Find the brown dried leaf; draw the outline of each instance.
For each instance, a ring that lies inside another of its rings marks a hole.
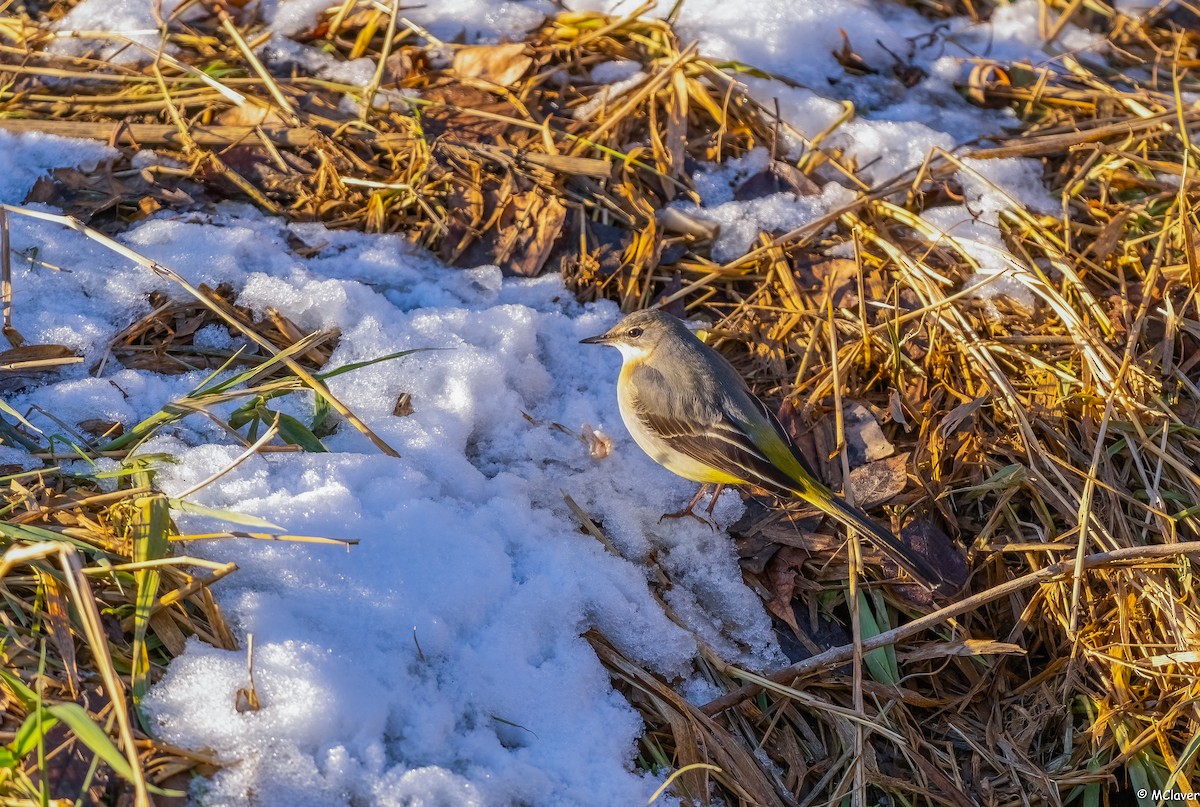
[[[1124,234],[1126,225],[1130,216],[1130,212],[1126,211],[1113,217],[1103,228],[1100,233],[1090,246],[1086,254],[1090,253],[1096,262],[1104,263],[1121,242]]]
[[[677,69],[672,76],[670,92],[668,96],[666,130],[664,134],[665,146],[671,176],[684,176],[687,141],[687,130],[689,106],[689,90],[687,78],[682,69]],[[664,181],[663,186],[667,200],[673,198],[675,191],[674,184]]]
[[[428,60],[423,49],[408,46],[400,48],[391,54],[386,61],[383,76],[383,85],[388,86],[401,85],[405,79],[412,75],[419,69],[428,69]]]
[[[589,448],[589,455],[594,459],[598,460],[607,458],[610,454],[612,449],[612,439],[602,432],[597,431],[589,424],[582,424],[581,432],[583,437]]]
[[[550,196],[539,187],[531,191],[513,196],[498,222],[494,259],[505,275],[529,277],[540,275],[561,232],[566,213],[566,207],[557,196]]]
[[[479,88],[457,84],[431,88],[421,93],[422,99],[432,103],[424,109],[421,119],[421,128],[429,143],[440,137],[447,136],[463,142],[493,144],[508,134],[513,127],[504,121],[467,113],[459,110],[471,110],[501,115],[512,115],[513,109],[508,103],[497,101],[493,95]],[[436,149],[435,154],[440,159],[446,156]]]
[[[702,241],[714,241],[720,234],[720,225],[707,219],[696,216],[678,208],[669,207],[660,209],[655,212],[656,219],[665,232],[681,234]]]
[[[86,221],[96,214],[117,204],[124,198],[140,195],[106,172],[88,174],[73,168],[60,168],[38,179],[24,200],[26,204],[35,203],[49,204]]]
[[[809,428],[802,420],[794,405],[790,399],[784,399],[776,413],[777,419],[786,433],[790,436],[800,453],[801,465],[806,471],[827,484],[834,478],[829,475],[825,467],[817,468],[817,463],[813,463],[813,458],[826,456],[821,452],[820,440],[814,428]],[[840,481],[840,474],[837,478]]]
[[[870,509],[884,503],[903,492],[908,483],[907,466],[910,452],[875,461],[853,469],[850,474],[850,483],[857,505],[863,509]]]
[[[989,400],[989,395],[983,395],[975,399],[959,405],[946,414],[938,428],[938,433],[943,439],[947,439],[960,430],[963,423],[973,416],[980,407]]]
[[[124,426],[119,422],[109,421],[101,419],[89,419],[81,421],[77,424],[80,430],[88,434],[98,437],[114,438],[120,436],[124,433]]]
[[[522,43],[507,43],[509,44],[473,46],[463,48],[455,52],[452,70],[462,78],[476,78],[506,87],[510,86],[524,75],[533,63],[533,59],[525,54],[526,46]]]
[[[186,637],[170,613],[166,610],[160,610],[151,615],[149,622],[155,636],[161,641],[172,657],[181,655],[185,649]]]
[[[820,194],[820,186],[793,165],[782,161],[773,161],[769,167],[747,179],[734,193],[734,199],[738,201],[752,200],[784,192],[791,192],[797,196],[808,196]]]
[[[65,364],[71,364],[83,361],[73,350],[63,345],[55,344],[41,344],[16,347],[0,352],[0,371],[26,372],[45,369]]]
[[[68,687],[73,698],[79,692],[79,674],[76,659],[74,641],[72,637],[69,611],[62,587],[56,578],[49,574],[40,574],[45,593],[46,623],[49,629],[51,642],[59,653],[67,675]]]
[[[844,29],[839,29],[843,39],[842,49],[831,52],[833,56],[845,70],[853,75],[860,75],[875,74],[879,72],[868,65],[862,57],[853,50],[848,37]]]
[[[898,659],[904,663],[911,663],[953,656],[972,656],[1018,654],[1025,655],[1027,651],[1019,645],[992,640],[983,640],[967,639],[958,641],[924,644],[914,650],[897,653]]]
[[[796,587],[796,576],[801,573],[802,565],[808,558],[808,553],[801,549],[785,545],[769,561],[766,568],[766,586],[771,596],[764,604],[771,613],[789,625],[797,636],[803,636],[796,619],[792,603]]]
[[[843,408],[843,426],[849,463],[853,468],[893,455],[896,447],[885,436],[872,411],[862,404],[854,401],[847,403]]]
[[[260,711],[261,705],[256,690],[251,687],[249,688],[239,688],[236,693],[235,704],[235,710],[239,713],[244,713],[250,711]]]
[[[234,106],[227,109],[216,116],[216,122],[221,125],[236,126],[286,126],[290,124],[272,107],[247,103],[241,106]]]
[[[1012,101],[1011,82],[1008,72],[997,64],[991,63],[984,63],[975,66],[969,75],[967,87],[967,98],[977,105],[988,108],[1004,108]]]
[[[858,264],[853,260],[846,258],[830,258],[816,262],[811,265],[812,274],[822,283],[822,288],[827,287],[831,289],[835,295],[836,303],[836,293],[849,284],[856,281],[859,273]]]
[[[965,559],[948,535],[944,532],[928,518],[918,518],[906,525],[902,530],[899,536],[905,544],[932,564],[945,584],[942,588],[948,592],[957,591],[966,583],[970,570]],[[907,587],[914,590],[919,587]]]
[[[94,772],[91,767],[96,756],[85,744],[79,741],[67,724],[60,722],[48,729],[43,740],[47,752],[44,770],[37,771],[38,759],[37,754],[30,754],[25,761],[25,770],[37,779],[43,777],[52,803],[71,803],[78,799],[89,805],[112,804],[110,786],[114,784],[111,769],[101,763]],[[94,713],[98,710],[88,709]]]

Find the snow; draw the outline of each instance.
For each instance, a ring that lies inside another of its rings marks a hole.
[[[761,670],[782,663],[760,601],[743,583],[728,535],[688,520],[658,522],[661,513],[678,509],[693,490],[639,452],[619,420],[613,390],[620,357],[577,341],[606,329],[619,315],[612,303],[579,305],[558,279],[503,280],[496,266],[451,271],[395,236],[367,235],[273,220],[244,205],[228,204],[206,214],[160,214],[126,231],[120,240],[196,283],[232,284],[242,306],[278,309],[306,330],[337,328],[343,334],[330,368],[413,348],[438,348],[338,376],[330,388],[402,456],[389,458],[346,424],[325,441],[331,453],[258,455],[189,498],[201,504],[254,514],[297,533],[357,539],[350,552],[324,545],[229,541],[192,544],[187,552],[240,565],[215,591],[238,636],[255,636],[254,669],[263,709],[239,714],[234,694],[247,684],[245,656],[192,641],[151,692],[146,707],[164,741],[212,749],[227,766],[195,790],[204,805],[628,805],[644,803],[662,780],[632,766],[641,724],[580,634],[594,627],[633,659],[666,677],[697,702],[716,695],[690,668],[699,640],[733,663]],[[954,89],[976,58],[1022,59],[1052,65],[1055,53],[1097,48],[1097,39],[1068,25],[1049,54],[1037,36],[1037,0],[1002,5],[986,25],[950,19],[943,28],[897,4],[859,0],[817,2],[690,0],[681,6],[680,30],[709,56],[741,61],[786,77],[796,86],[747,77],[749,90],[809,140],[830,128],[852,104],[856,114],[829,136],[868,181],[880,182],[919,165],[933,147],[949,150],[1014,125],[1007,113],[966,107]],[[13,217],[13,245],[69,272],[15,261],[16,326],[31,343],[61,342],[83,353],[85,362],[7,401],[50,434],[59,428],[32,407],[48,409],[68,423],[99,417],[132,425],[194,388],[205,375],[163,376],[110,364],[99,379],[87,375],[115,332],[146,311],[149,290],[178,294],[168,283],[55,225]],[[979,261],[982,288],[1033,299],[999,256],[998,217],[1011,197],[1039,212],[1054,212],[1033,161],[971,162],[959,176],[967,203],[925,211],[926,220]],[[700,173],[694,215],[722,224],[716,258],[730,261],[751,248],[758,233],[799,227],[853,200],[853,189],[827,182],[819,194],[734,201],[733,189],[769,164],[760,150]],[[453,0],[405,10],[411,20],[446,41],[509,38],[538,23],[553,3]],[[173,455],[158,477],[168,493],[179,493],[227,466],[243,449],[206,418],[192,417],[161,431],[142,451]],[[113,153],[96,143],[0,132],[0,202],[19,203],[38,178],[57,166],[93,166]],[[260,50],[266,60],[296,60],[336,80],[365,86],[375,69],[368,59],[345,64],[286,37],[313,28],[325,2],[276,0],[261,7],[274,35]],[[62,19],[61,32],[110,31],[158,47],[150,0],[85,0]],[[614,440],[613,454],[602,460],[548,423],[603,428]],[[641,80],[638,65],[617,61],[597,66],[595,76],[613,95]],[[579,528],[564,493],[595,519],[622,554],[617,558]],[[647,585],[650,554],[673,578],[668,616]],[[874,75],[851,76],[836,62],[843,31]],[[121,42],[66,39],[54,47],[115,53]],[[197,343],[221,348],[240,341],[216,326],[197,334]],[[894,55],[926,75],[908,88],[893,74]],[[715,509],[719,525],[738,518],[741,502],[727,493]],[[280,406],[301,418],[312,400],[298,393]],[[125,47],[116,59],[134,63],[150,58],[141,47]],[[289,237],[321,249],[305,259],[290,251]],[[1,447],[4,463],[32,464],[22,451]],[[411,416],[391,414],[401,393],[412,395]],[[198,532],[206,524],[190,516],[181,526]]]
[[[922,217],[941,232],[943,238],[952,237],[971,258],[978,262],[978,269],[965,283],[983,298],[1004,296],[1032,311],[1035,296],[1026,285],[1029,279],[1014,266],[999,233],[999,217],[1001,212],[1012,207],[1011,199],[1020,199],[1023,205],[1035,213],[1053,213],[1057,207],[1042,185],[1039,166],[1033,160],[985,160],[963,160],[966,169],[957,173],[962,184],[965,203],[927,209]]]
[[[721,261],[731,261],[744,255],[754,246],[760,232],[785,233],[854,201],[853,192],[835,183],[827,183],[816,196],[798,196],[791,192],[777,193],[743,202],[732,202],[733,192],[748,176],[744,172],[745,165],[766,165],[767,149],[756,149],[732,166],[726,166],[717,172],[710,172],[700,192],[704,207],[695,208],[688,204],[678,205],[696,216],[720,224],[721,232],[713,247],[713,257]],[[716,204],[716,199],[728,199]]]
[[[336,377],[331,389],[402,455],[386,458],[355,430],[344,428],[326,441],[331,453],[259,455],[191,498],[202,504],[250,513],[302,533],[358,539],[349,553],[325,546],[225,542],[193,545],[187,551],[240,564],[219,595],[239,634],[255,634],[255,669],[263,710],[244,714],[235,711],[235,690],[245,685],[245,657],[193,642],[147,699],[158,730],[167,741],[212,748],[232,765],[206,785],[205,803],[241,803],[251,791],[271,793],[269,804],[403,803],[415,792],[435,803],[597,803],[643,802],[658,782],[629,770],[641,723],[580,635],[593,626],[629,655],[668,677],[687,675],[698,636],[731,660],[757,667],[780,662],[761,604],[743,584],[728,538],[690,520],[658,523],[691,489],[640,454],[621,429],[613,456],[595,461],[580,442],[524,417],[573,425],[618,423],[613,391],[617,357],[577,343],[616,321],[612,304],[579,306],[557,278],[503,284],[495,267],[453,272],[406,248],[402,239],[296,226],[295,235],[329,244],[309,260],[288,253],[286,225],[231,204],[217,215],[155,218],[125,233],[124,242],[198,283],[232,282],[243,305],[278,308],[305,329],[341,328],[334,366],[416,347],[441,348]],[[13,229],[16,249],[39,243],[43,259],[73,270],[52,275],[26,267],[15,273],[18,289],[39,286],[51,291],[19,309],[17,326],[32,341],[60,340],[83,351],[90,367],[113,332],[137,312],[140,297],[164,283],[52,225],[21,222]],[[63,380],[13,397],[20,412],[39,405],[70,422],[98,416],[133,424],[196,386],[203,374],[164,377],[123,368],[96,379],[80,369]],[[168,493],[179,493],[228,465],[242,450],[204,418],[192,418],[150,441],[141,451],[173,455],[159,477]],[[692,631],[671,623],[647,589],[645,557],[653,549],[677,581],[670,602]],[[629,560],[611,556],[577,525],[563,498],[564,491],[597,520]],[[414,413],[402,419],[390,414],[399,393],[411,393]],[[723,523],[737,517],[741,502],[725,496],[716,512]],[[32,422],[52,432],[55,424],[32,412]]]
[[[184,0],[162,0],[156,3],[149,3],[142,0],[116,0],[109,2],[91,1],[75,5],[56,25],[56,30],[61,38],[50,45],[53,52],[75,55],[94,55],[100,59],[121,64],[139,64],[151,61],[162,40],[160,32],[161,21],[169,18]],[[110,35],[102,37],[81,36],[89,33]]]
[[[49,174],[54,168],[76,166],[86,171],[93,170],[100,161],[116,156],[116,150],[96,141],[86,141],[33,132],[19,134],[0,130],[0,199],[19,203],[31,189],[38,179]]]

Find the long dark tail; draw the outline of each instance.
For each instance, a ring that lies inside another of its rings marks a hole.
[[[889,530],[878,524],[862,511],[852,506],[836,494],[826,491],[814,491],[807,493],[796,491],[797,495],[847,526],[864,533],[874,544],[914,578],[930,588],[936,588],[943,582],[943,577],[928,560],[907,546]]]

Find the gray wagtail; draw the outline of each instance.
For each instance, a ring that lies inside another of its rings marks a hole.
[[[745,381],[724,357],[698,339],[680,320],[659,310],[642,310],[629,315],[607,333],[582,340],[583,344],[611,345],[621,351],[623,362],[616,387],[621,417],[636,442],[656,462],[677,475],[707,485],[753,485],[785,498],[797,497],[848,526],[865,534],[900,566],[922,582],[935,587],[942,578],[927,560],[816,479],[798,449],[771,411],[751,393]],[[683,513],[689,515],[700,494]]]

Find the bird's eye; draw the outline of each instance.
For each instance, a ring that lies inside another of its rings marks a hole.
[[[639,327],[634,327],[627,330],[627,335],[631,338],[637,338],[641,336],[643,332],[643,329]]]

